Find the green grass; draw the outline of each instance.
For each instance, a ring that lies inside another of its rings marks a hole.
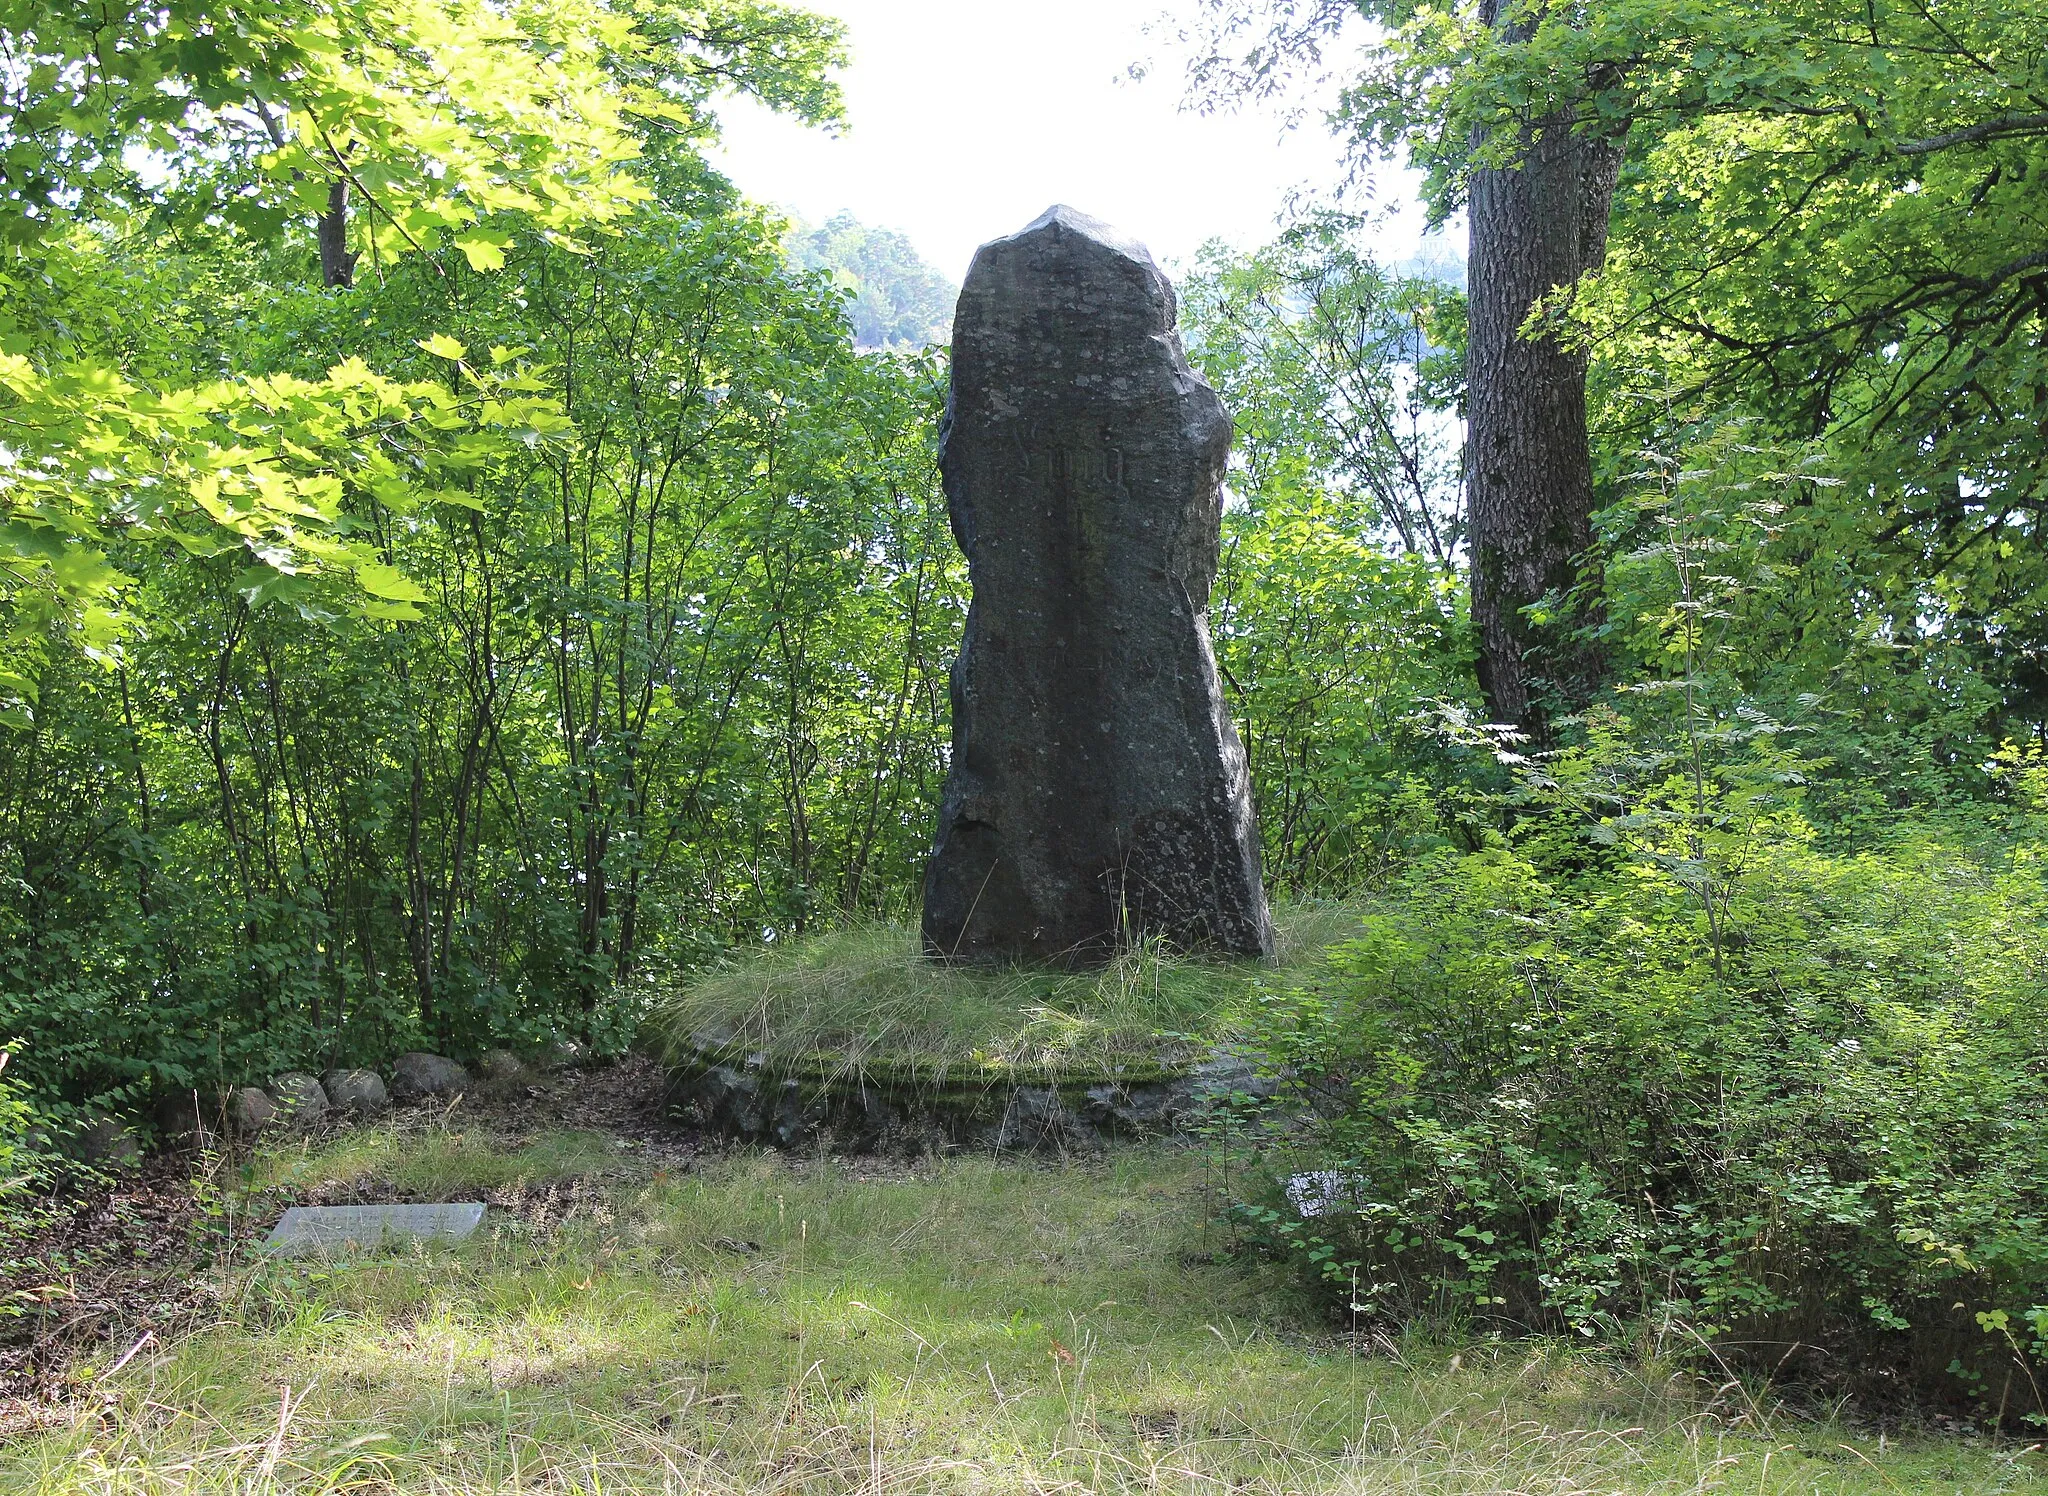
[[[546,1183],[570,1178],[627,1177],[631,1166],[619,1141],[598,1131],[553,1130],[513,1149],[488,1130],[467,1125],[457,1114],[423,1127],[388,1124],[318,1140],[305,1138],[263,1151],[251,1163],[247,1185],[254,1191],[283,1190],[299,1193],[315,1188],[380,1183],[402,1193],[445,1199],[482,1193],[516,1183]]]
[[[222,1323],[175,1346],[138,1355],[65,1425],[0,1452],[0,1489],[36,1495],[365,1491],[418,1493],[971,1491],[1533,1493],[1555,1496],[1864,1496],[1868,1492],[2048,1492],[2041,1454],[1952,1439],[1886,1439],[1769,1410],[1756,1392],[1705,1385],[1671,1367],[1551,1344],[1501,1342],[1455,1349],[1333,1337],[1263,1268],[1215,1259],[1211,1179],[1202,1154],[1153,1145],[1082,1165],[955,1159],[913,1169],[739,1154],[669,1176],[574,1134],[511,1149],[459,1133],[387,1146],[371,1133],[267,1167],[266,1182],[358,1179],[367,1158],[444,1198],[497,1184],[577,1183],[586,1162],[612,1171],[568,1224],[501,1220],[469,1247],[321,1264],[247,1261],[224,1275]]]
[[[696,978],[657,1005],[644,1031],[653,1049],[672,1064],[707,1056],[761,1055],[771,1073],[829,1082],[859,1077],[886,1089],[979,1088],[1005,1080],[1043,1083],[1113,1076],[1139,1082],[1183,1067],[1229,1037],[1230,1014],[1260,980],[1289,980],[1318,966],[1328,946],[1356,931],[1357,915],[1339,904],[1308,904],[1276,911],[1280,950],[1274,963],[1210,960],[1174,954],[1155,944],[1134,947],[1103,969],[1080,972],[942,965],[924,959],[917,930],[896,924],[838,931],[751,955]]]

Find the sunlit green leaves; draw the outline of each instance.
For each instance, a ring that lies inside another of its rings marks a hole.
[[[504,248],[509,241],[506,235],[474,232],[455,239],[455,246],[462,251],[472,269],[481,273],[501,269],[505,262]]]
[[[567,423],[550,398],[523,387],[515,371],[462,372],[460,387],[433,381],[400,382],[378,375],[359,359],[346,360],[315,381],[282,375],[225,380],[155,396],[105,364],[81,359],[40,366],[17,355],[0,355],[0,445],[0,561],[14,651],[29,650],[53,620],[84,607],[97,619],[116,619],[126,575],[108,556],[160,537],[176,547],[169,555],[204,559],[235,551],[252,571],[243,589],[254,603],[285,602],[314,613],[346,612],[356,605],[350,578],[384,618],[410,617],[424,594],[390,570],[375,539],[352,528],[365,500],[402,510],[422,501],[474,503],[447,482],[487,460],[503,445],[555,440]]]
[[[1456,211],[1475,166],[1512,166],[1538,128],[1590,130],[1626,146],[1602,271],[1550,299],[1547,326],[1582,339],[1592,358],[1590,416],[1608,497],[1619,496],[1645,442],[1668,442],[1692,422],[1737,414],[1788,447],[1820,439],[1842,489],[1808,493],[1789,531],[1802,581],[1797,606],[1764,619],[1749,641],[1753,658],[1802,690],[1841,689],[1897,728],[1904,717],[1961,759],[1987,752],[2004,733],[2048,721],[2048,577],[2038,516],[2048,495],[2048,430],[2039,417],[2048,380],[2048,111],[2048,12],[2032,0],[1785,0],[1604,0],[1572,6],[1405,0],[1281,0],[1257,9],[1208,0],[1210,54],[1201,76],[1220,91],[1255,89],[1326,57],[1343,22],[1361,12],[1380,28],[1364,33],[1336,119],[1366,157],[1405,157],[1428,172],[1427,193],[1439,215]],[[1879,669],[1868,647],[1881,639],[1894,664]],[[1927,669],[1899,679],[1907,653]]]
[[[1457,360],[1432,340],[1446,307],[1462,322],[1463,300],[1452,286],[1426,276],[1403,275],[1377,263],[1366,249],[1364,221],[1324,211],[1306,216],[1257,253],[1239,256],[1211,244],[1183,291],[1184,318],[1194,356],[1237,416],[1236,460],[1249,495],[1289,483],[1344,493],[1363,523],[1370,514],[1399,548],[1448,567],[1461,539],[1455,423],[1448,412],[1462,378]]]
[[[360,199],[359,246],[373,261],[460,237],[478,268],[491,268],[502,238],[464,229],[494,215],[520,213],[547,234],[571,234],[614,223],[649,194],[632,170],[645,128],[703,135],[710,92],[731,86],[817,121],[835,119],[840,104],[827,70],[842,57],[838,27],[795,9],[750,0],[668,0],[635,8],[596,0],[528,0],[508,7],[479,0],[264,0],[225,8],[209,0],[103,6],[72,16],[29,0],[0,0],[0,26],[15,62],[0,114],[8,164],[0,199],[0,238],[28,244],[56,232],[69,208],[110,198],[210,210],[263,236],[285,216],[323,211],[330,183],[345,182]]]
[[[1183,289],[1183,329],[1193,361],[1234,412],[1237,429],[1221,570],[1211,605],[1217,647],[1259,792],[1268,878],[1298,890],[1345,887],[1378,876],[1436,833],[1418,758],[1401,747],[1420,701],[1462,690],[1455,549],[1459,538],[1455,427],[1424,373],[1442,356],[1427,336],[1429,312],[1455,292],[1438,282],[1393,275],[1361,248],[1362,224],[1336,214],[1308,217],[1259,252],[1242,256],[1211,245]]]
[[[842,56],[838,25],[757,0],[661,0],[638,7],[595,0],[386,0],[118,3],[85,11],[0,0],[0,31],[10,59],[0,116],[0,603],[9,657],[33,657],[50,628],[105,627],[124,577],[109,554],[161,536],[173,558],[242,557],[250,602],[394,619],[413,616],[423,595],[389,569],[365,505],[404,514],[422,501],[474,508],[482,501],[450,478],[479,471],[509,442],[531,454],[566,435],[570,421],[507,349],[494,349],[488,375],[467,368],[462,342],[438,331],[421,345],[456,366],[440,381],[395,381],[346,356],[322,378],[146,378],[123,361],[131,322],[151,312],[98,294],[105,245],[154,221],[262,247],[346,197],[345,242],[365,272],[383,273],[405,254],[457,251],[474,274],[502,271],[517,234],[563,246],[611,233],[652,196],[633,168],[649,140],[699,142],[709,133],[712,93],[734,88],[823,123],[840,108],[829,68]]]

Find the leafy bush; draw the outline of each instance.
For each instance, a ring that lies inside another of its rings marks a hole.
[[[38,1213],[32,1187],[47,1164],[36,1145],[36,1118],[20,1085],[5,1073],[11,1055],[0,1050],[0,1284],[12,1277],[26,1264],[24,1240],[37,1223]],[[23,1314],[26,1304],[19,1292],[0,1297],[0,1320]]]
[[[1881,852],[1829,857],[1796,836],[1756,844],[1718,886],[1719,938],[1696,891],[1665,869],[1605,847],[1592,867],[1548,867],[1505,847],[1420,864],[1367,921],[1363,937],[1335,949],[1328,979],[1266,994],[1253,1025],[1271,1063],[1290,1074],[1335,1201],[1308,1219],[1279,1203],[1238,1208],[1263,1239],[1297,1253],[1361,1315],[1405,1319],[1421,1315],[1602,1336],[1638,1330],[1796,1368],[1888,1367],[1935,1386],[1946,1371],[2011,1416],[2046,1412],[2032,1371],[2048,1348],[2048,1036],[2039,1012],[2048,950],[2048,847],[2030,843],[1993,860],[1923,830]]]

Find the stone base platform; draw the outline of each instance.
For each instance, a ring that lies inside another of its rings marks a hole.
[[[677,1117],[736,1140],[787,1148],[824,1146],[841,1153],[918,1153],[969,1149],[1014,1152],[1090,1152],[1117,1141],[1192,1132],[1244,1100],[1269,1098],[1276,1087],[1240,1055],[1219,1050],[1203,1061],[1179,1070],[1092,1077],[1024,1078],[1000,1074],[960,1077],[889,1078],[870,1073],[834,1073],[822,1064],[791,1070],[770,1066],[765,1057],[706,1054],[674,1068],[668,1104]]]

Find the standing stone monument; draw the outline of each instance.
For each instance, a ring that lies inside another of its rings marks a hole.
[[[1221,490],[1233,426],[1218,396],[1190,369],[1177,334],[1175,292],[1146,250],[1088,216],[1056,206],[1019,233],[982,246],[970,269],[954,319],[952,383],[940,457],[952,528],[969,563],[974,598],[952,679],[953,755],[925,885],[923,931],[928,954],[943,960],[1083,964],[1108,958],[1125,939],[1155,933],[1184,948],[1267,956],[1274,946],[1244,752],[1229,721],[1207,626],[1207,605],[1218,562]]]

